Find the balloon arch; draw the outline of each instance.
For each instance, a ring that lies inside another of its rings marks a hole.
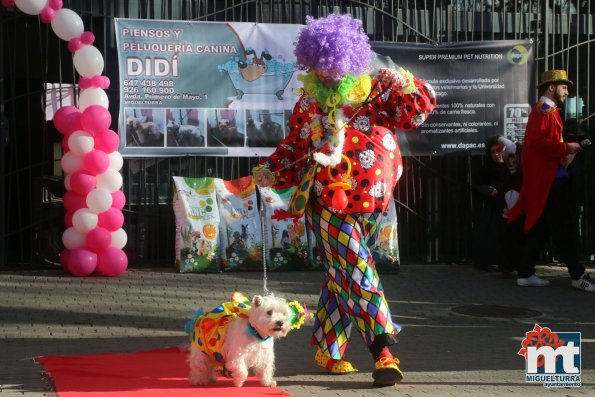
[[[26,14],[39,16],[43,23],[50,24],[53,31],[59,38],[67,42],[69,51],[73,54],[73,64],[80,77],[78,82],[81,90],[77,107],[65,105],[56,111],[53,120],[56,129],[63,135],[62,146],[64,153],[60,163],[65,175],[64,183],[66,190],[63,201],[66,212],[64,220],[66,227],[62,239],[65,248],[60,255],[60,262],[65,271],[76,276],[88,276],[94,274],[117,276],[124,272],[128,265],[128,258],[123,249],[127,241],[127,234],[122,228],[124,221],[122,210],[126,200],[121,188],[123,181],[120,171],[123,164],[123,158],[117,150],[120,142],[118,134],[110,129],[111,117],[108,109],[109,101],[104,90],[110,86],[110,78],[102,75],[104,68],[104,60],[99,50],[92,45],[95,38],[92,32],[84,31],[83,21],[76,12],[63,7],[63,0],[1,0],[2,5],[7,8],[14,6]]]

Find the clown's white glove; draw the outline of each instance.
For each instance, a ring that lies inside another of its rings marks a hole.
[[[412,75],[400,67],[399,70],[386,68],[381,68],[378,72],[376,78],[380,83],[386,86],[389,86],[393,89],[400,91],[406,91],[414,84]]]

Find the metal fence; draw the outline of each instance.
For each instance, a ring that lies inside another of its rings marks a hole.
[[[436,45],[449,42],[516,39],[532,39],[536,45],[537,73],[553,67],[568,69],[585,108],[572,119],[567,118],[567,139],[590,135],[591,93],[593,86],[589,73],[593,42],[595,1],[585,0],[419,0],[399,1],[377,0],[360,1],[230,0],[96,0],[64,0],[64,6],[80,14],[87,30],[94,32],[97,46],[104,56],[107,76],[114,82],[118,81],[117,56],[115,45],[114,18],[282,23],[304,23],[307,15],[318,17],[332,13],[349,13],[361,20],[372,41],[432,43]],[[1,113],[0,196],[0,266],[36,266],[58,262],[64,215],[61,203],[63,184],[59,162],[61,137],[46,119],[43,104],[45,83],[74,84],[77,79],[66,45],[35,17],[10,9],[1,9],[0,14],[0,109]],[[404,161],[405,172],[396,190],[401,258],[404,264],[468,260],[473,223],[479,209],[479,199],[473,191],[474,180],[483,160],[480,156],[442,156],[438,157],[407,157]],[[127,159],[123,168],[124,188],[128,201],[124,209],[128,236],[127,252],[132,266],[172,266],[174,253],[174,218],[172,208],[172,176],[214,176],[229,179],[247,175],[258,159],[187,156],[174,158]],[[583,258],[592,260],[595,251],[594,226],[595,187],[593,154],[587,151],[574,164],[574,188],[579,207]],[[114,83],[108,91],[111,109],[118,109],[118,86]]]

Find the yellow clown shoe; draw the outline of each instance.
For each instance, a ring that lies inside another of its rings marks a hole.
[[[348,374],[353,373],[359,371],[354,368],[350,362],[343,360],[339,360],[333,359],[327,355],[322,352],[320,348],[318,348],[315,356],[315,360],[317,364],[321,367],[326,369],[329,374],[338,375]]]
[[[375,364],[375,369],[372,374],[374,381],[373,385],[376,387],[392,386],[402,381],[403,374],[398,365],[400,362],[397,358],[391,357],[380,357]]]

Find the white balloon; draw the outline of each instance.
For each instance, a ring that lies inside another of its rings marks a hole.
[[[120,189],[123,183],[123,179],[121,175],[118,171],[108,168],[105,172],[96,176],[96,187],[108,190],[110,193]]]
[[[66,153],[65,153],[61,159],[61,166],[64,172],[68,174],[71,174],[80,169],[82,169],[82,165],[83,161],[82,157],[77,155],[71,151]]]
[[[84,23],[78,14],[70,9],[62,8],[56,12],[51,24],[52,29],[57,36],[63,40],[68,41],[74,38],[79,38],[84,31]]]
[[[98,223],[98,215],[93,212],[87,208],[81,208],[74,213],[72,219],[73,226],[76,231],[83,234],[97,227]]]
[[[73,61],[75,68],[80,75],[84,77],[90,77],[102,74],[104,66],[104,60],[102,55],[98,49],[91,45],[83,45],[79,50],[74,53]]]
[[[79,108],[82,112],[88,107],[92,105],[98,105],[103,107],[107,109],[109,108],[109,99],[107,95],[103,89],[99,88],[89,88],[81,91],[79,98]]]
[[[68,146],[71,152],[78,156],[82,156],[94,149],[94,139],[92,135],[85,131],[81,130],[72,133],[68,138]]]
[[[109,168],[114,170],[119,171],[122,169],[123,163],[123,158],[121,154],[117,151],[108,154],[109,162]]]
[[[85,242],[85,235],[80,233],[72,227],[68,227],[64,232],[62,238],[63,243],[66,248],[72,250],[84,246]]]
[[[66,174],[64,180],[64,185],[67,191],[70,191],[71,189],[70,181],[71,177],[71,174]]]
[[[23,12],[30,15],[39,15],[46,6],[49,0],[15,0],[16,6]]]
[[[121,228],[111,233],[112,239],[111,247],[112,246],[121,249],[123,249],[127,242],[127,235],[125,231]]]
[[[112,205],[112,197],[109,191],[105,189],[101,188],[97,188],[88,193],[86,200],[87,207],[92,211],[97,214],[107,211]]]

